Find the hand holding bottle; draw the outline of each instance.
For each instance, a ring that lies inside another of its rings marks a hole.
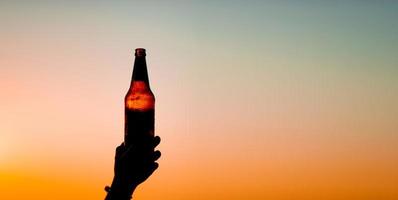
[[[105,200],[125,200],[130,199],[133,192],[136,187],[143,182],[157,169],[158,165],[155,161],[160,157],[160,152],[153,149],[159,144],[160,140],[158,136],[154,137],[155,111],[155,97],[150,88],[149,83],[148,72],[146,62],[146,50],[138,47],[135,51],[135,57],[133,73],[129,89],[124,99],[125,109],[125,120],[124,143],[117,147],[115,159],[115,174],[112,186],[106,188],[108,194]]]
[[[111,187],[107,188],[108,194],[105,200],[119,200],[130,199],[133,192],[136,187],[147,179],[158,167],[158,163],[155,162],[161,155],[160,151],[152,151],[160,142],[160,137],[157,136],[147,141],[147,144],[138,146],[134,146],[134,145],[126,147],[124,143],[116,148],[115,162],[114,173],[114,178]]]

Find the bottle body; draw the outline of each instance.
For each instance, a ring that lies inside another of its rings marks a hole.
[[[136,49],[136,55],[134,67],[133,74],[129,90],[126,95],[124,100],[125,102],[125,126],[124,141],[126,146],[146,144],[146,139],[154,137],[155,107],[155,97],[150,89],[148,77],[147,68],[145,60],[145,49]],[[144,51],[143,55],[140,51]]]

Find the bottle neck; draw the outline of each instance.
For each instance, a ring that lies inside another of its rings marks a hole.
[[[132,77],[131,84],[132,85],[134,81],[142,81],[149,85],[149,81],[147,68],[145,56],[136,56],[135,59],[133,73]]]

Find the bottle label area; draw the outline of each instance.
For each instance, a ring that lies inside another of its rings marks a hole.
[[[126,146],[132,145],[137,146],[142,146],[142,144],[147,144],[145,141],[153,137],[154,137],[154,109],[146,111],[132,110],[126,108],[125,111],[125,132],[124,139]]]

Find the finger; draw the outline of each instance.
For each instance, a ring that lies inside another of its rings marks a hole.
[[[153,171],[155,171],[159,166],[160,165],[156,162],[154,162],[152,166]]]
[[[116,155],[114,156],[119,157],[122,153],[123,155],[124,150],[125,152],[125,146],[123,142],[121,145],[116,148]]]
[[[161,152],[157,150],[158,151],[153,152],[153,159],[154,161],[158,160],[161,156]]]
[[[159,166],[158,163],[152,163],[143,174],[143,175],[145,178],[145,180],[150,177],[153,173],[158,167]]]
[[[159,167],[159,164],[155,162],[151,164],[150,169],[148,172],[149,172],[149,176],[150,175]]]
[[[153,148],[154,148],[159,144],[161,140],[159,136],[155,136],[153,140]]]

